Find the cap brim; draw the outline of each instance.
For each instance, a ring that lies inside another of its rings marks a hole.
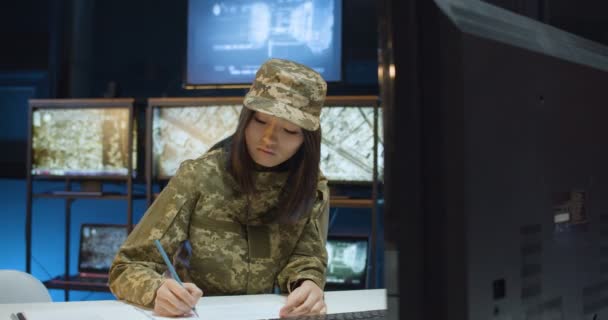
[[[269,99],[257,96],[252,96],[246,95],[243,105],[252,110],[275,116],[295,124],[304,129],[311,131],[316,131],[319,127],[319,118],[309,114],[274,99]]]

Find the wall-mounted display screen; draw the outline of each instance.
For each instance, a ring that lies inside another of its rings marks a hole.
[[[341,81],[341,22],[342,0],[259,0],[255,1],[241,0],[224,0],[220,1],[200,0],[189,0],[188,5],[187,73],[185,82],[189,85],[205,85],[250,84],[253,80],[255,73],[263,62],[270,58],[282,58],[305,64],[320,73],[327,82]]]
[[[152,125],[153,129],[153,175],[160,178],[167,178],[173,176],[182,161],[199,157],[216,143],[234,133],[236,129],[241,108],[241,105],[207,105],[205,106],[171,107],[157,107],[153,109]],[[373,180],[373,106],[329,106],[323,108],[321,118],[322,135],[321,156],[321,170],[330,181],[351,182],[368,182]],[[379,172],[382,173],[383,155],[382,138],[378,140],[378,156]],[[381,114],[379,114],[379,132],[381,132]]]

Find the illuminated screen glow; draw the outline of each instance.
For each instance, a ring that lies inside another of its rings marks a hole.
[[[81,232],[79,259],[79,267],[80,271],[86,270],[89,271],[97,271],[101,272],[109,270],[113,260],[120,247],[126,239],[128,235],[127,226],[82,225]]]
[[[34,110],[32,116],[32,175],[87,176],[122,175],[128,175],[128,132],[129,108],[81,108],[59,109],[44,108]],[[136,170],[136,138],[133,134],[133,151],[132,168]],[[133,132],[137,131],[134,125]]]
[[[225,0],[221,1],[199,0],[190,0],[188,7],[187,80],[188,84],[198,85],[221,84],[244,84],[251,83],[259,66],[269,58],[283,58],[305,64],[320,73],[326,81],[341,81],[341,0],[260,0],[256,1],[242,0]]]
[[[198,158],[216,143],[233,134],[237,127],[241,106],[222,106],[167,107],[153,108],[153,174],[157,177],[165,178],[173,176],[182,161]],[[332,106],[323,108],[321,118],[322,135],[321,156],[321,171],[330,181],[363,182],[373,181],[373,107]],[[378,146],[378,156],[379,172],[382,173],[383,153],[382,140],[380,136]],[[379,112],[379,132],[381,132],[381,116]]]
[[[321,159],[321,170],[330,181],[347,181],[368,182],[373,180],[374,113],[374,107],[331,106],[322,108],[321,120],[322,136]],[[382,116],[381,109],[378,109],[378,165],[379,179],[382,180],[382,176],[384,159],[383,155],[382,124]]]
[[[326,246],[328,257],[328,264],[326,278],[327,284],[337,284],[357,286],[364,286],[366,276],[368,247],[367,240],[350,240],[328,239]]]
[[[242,105],[221,105],[219,106],[198,106],[153,108],[153,174],[158,177],[170,177],[174,175],[183,160],[198,158],[206,152],[216,143],[233,134],[236,129]]]

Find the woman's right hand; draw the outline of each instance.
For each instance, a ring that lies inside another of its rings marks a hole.
[[[173,279],[166,279],[159,288],[156,293],[154,308],[155,313],[161,316],[180,316],[190,314],[193,308],[197,303],[203,294],[202,290],[192,283],[184,283],[184,287],[183,287]]]

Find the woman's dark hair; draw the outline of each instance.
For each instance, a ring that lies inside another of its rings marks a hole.
[[[278,205],[278,221],[284,223],[293,223],[311,210],[315,202],[319,171],[321,135],[321,129],[314,131],[302,130],[304,141],[296,153],[279,167],[286,167],[288,171],[288,177],[281,193]],[[241,112],[237,129],[230,142],[227,170],[233,177],[243,192],[250,195],[256,192],[254,182],[253,173],[256,169],[256,165],[248,151],[245,138],[245,129],[255,114],[253,110],[243,107]]]

